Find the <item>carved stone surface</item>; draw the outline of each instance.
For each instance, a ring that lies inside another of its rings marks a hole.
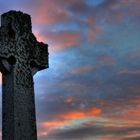
[[[3,75],[3,83],[2,90],[3,94],[2,101],[2,136],[3,140],[37,140],[36,127],[35,107],[34,98],[33,75],[38,71],[43,69],[48,68],[48,45],[41,42],[38,42],[32,32],[31,27],[31,20],[30,16],[21,12],[9,11],[1,16],[0,39],[0,70]]]

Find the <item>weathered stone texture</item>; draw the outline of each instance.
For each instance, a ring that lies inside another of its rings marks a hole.
[[[2,101],[2,136],[3,140],[37,140],[36,123],[35,111],[34,94],[33,75],[38,71],[43,69],[48,68],[48,45],[41,42],[38,42],[32,32],[31,27],[31,20],[30,16],[21,12],[9,11],[1,16],[0,39],[0,70],[3,75],[3,85],[2,90],[3,94]]]

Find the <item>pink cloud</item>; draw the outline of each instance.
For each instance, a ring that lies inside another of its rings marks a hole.
[[[35,36],[39,42],[45,42],[46,38],[46,37],[42,35],[44,34],[42,34],[37,30],[35,30],[33,31]]]
[[[68,104],[73,104],[74,102],[74,98],[72,96],[68,96],[65,100],[64,102]]]
[[[69,47],[78,46],[80,44],[81,36],[79,32],[70,31],[54,32],[50,32],[45,35],[42,34],[36,31],[34,33],[37,38],[37,40],[45,42],[43,41],[46,41],[51,47],[50,49],[53,51],[57,51],[61,49]]]
[[[65,10],[63,6],[59,3],[60,2],[56,0],[50,1],[52,0],[40,0],[40,1],[33,4],[34,5],[32,13],[33,15],[33,21],[34,23],[43,24],[50,24],[58,22],[65,20],[67,20],[67,17],[69,17],[67,10]]]
[[[81,73],[88,72],[95,69],[95,67],[93,66],[82,66],[84,67],[80,67],[74,68],[75,69],[71,70],[71,73]]]
[[[48,132],[46,131],[38,131],[37,134],[38,137],[46,137],[48,134]]]
[[[68,21],[72,19],[73,19],[74,16],[69,9],[72,8],[78,10],[83,10],[85,7],[86,6],[84,0],[77,1],[75,0],[63,1],[65,0],[42,0],[38,1],[33,1],[32,6],[33,7],[31,13],[32,11],[33,18],[33,22],[39,24],[53,24],[55,23]],[[29,8],[30,8],[28,4],[26,7]]]

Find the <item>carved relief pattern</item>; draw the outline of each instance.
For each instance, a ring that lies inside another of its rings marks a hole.
[[[10,56],[14,56],[16,59],[16,63],[14,66],[15,81],[17,85],[28,87],[31,87],[33,84],[33,80],[32,71],[33,67],[37,67],[38,70],[40,70],[48,67],[48,45],[41,42],[42,43],[38,42],[37,41],[35,37],[31,32],[31,28],[30,17],[24,15],[24,17],[19,15],[15,16],[11,13],[2,16],[2,26],[0,29],[0,58],[4,59],[8,59]],[[31,68],[31,61],[35,62],[32,64],[34,64]]]
[[[0,33],[0,57],[3,57],[8,58],[8,55],[13,54],[15,51],[15,46],[14,48],[15,44],[14,46],[15,42],[13,39],[8,38],[8,30],[5,28],[1,28]]]

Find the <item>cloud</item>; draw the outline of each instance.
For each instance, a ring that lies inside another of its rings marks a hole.
[[[140,6],[140,2],[136,0],[131,1],[129,0],[125,0],[121,2],[123,3],[127,6],[131,6],[131,7],[133,6],[136,7],[134,6],[139,7]]]
[[[55,1],[48,0],[44,0],[36,1],[38,0],[33,1],[31,0],[27,3],[25,3],[26,10],[27,8],[32,14],[32,18],[34,23],[39,24],[51,24],[61,22],[67,20],[68,16],[68,13],[61,4],[60,1],[54,0]],[[30,7],[32,4],[32,10]]]
[[[123,112],[121,118],[124,119],[129,120],[133,120],[135,117],[135,121],[139,121],[140,119],[140,109],[139,105],[140,105],[139,103],[136,107],[132,107],[128,109],[125,111],[124,110],[124,114]]]
[[[85,20],[85,23],[90,27],[91,27],[96,23],[96,19],[93,19],[95,18],[91,16],[87,16]]]
[[[37,30],[34,30],[33,32],[35,36],[37,39],[37,41],[41,42],[45,42],[46,41],[46,37]]]
[[[112,65],[116,62],[114,60],[110,55],[106,54],[101,54],[101,55],[97,57],[97,61],[100,62],[104,63],[105,64]]]
[[[81,119],[85,119],[85,117],[94,117],[100,115],[100,114],[102,111],[101,109],[96,107],[91,107],[93,108],[89,108],[85,110],[80,110],[70,109],[69,111],[67,107],[67,110],[63,110],[63,111],[58,113],[58,112],[51,117],[47,116],[47,118],[48,120],[41,121],[40,119],[39,123],[40,122],[38,125],[38,130],[39,128],[38,135],[41,139],[42,138],[47,136],[56,129],[58,129],[62,127],[66,127],[68,126],[69,128],[69,124],[71,124],[75,119],[76,123],[81,117]],[[50,115],[49,112],[48,115]],[[59,109],[58,107],[57,109]]]
[[[140,75],[140,70],[139,69],[137,70],[133,70],[123,69],[119,71],[118,74],[123,75]]]
[[[65,31],[55,32],[51,31],[53,32],[48,32],[44,34],[42,34],[38,32],[35,31],[34,33],[37,38],[37,40],[41,41],[45,41],[46,39],[46,43],[47,41],[49,45],[51,50],[53,51],[51,52],[55,52],[57,51],[65,48],[79,46],[81,42],[80,43],[81,39],[81,35],[80,32],[72,31]]]
[[[139,45],[137,39],[139,27],[132,21],[137,17],[130,17],[133,15],[137,15],[139,10],[134,2],[136,1],[105,0],[101,3],[95,6],[87,4],[85,0],[39,0],[26,0],[18,3],[17,9],[21,8],[28,13],[32,15],[33,23],[33,30],[39,41],[44,41],[48,43],[50,47],[50,60],[51,64],[49,70],[37,75],[42,75],[42,77],[37,76],[36,85],[36,97],[38,121],[38,135],[41,139],[45,138],[54,139],[68,140],[68,136],[70,140],[84,139],[96,139],[105,140],[114,139],[118,140],[129,139],[136,139],[139,132],[139,99],[136,101],[135,97],[139,95],[139,87],[140,79],[138,75],[140,74],[139,67],[139,53],[136,49]],[[131,40],[137,41],[135,46],[131,45]],[[128,52],[131,52],[127,56],[123,54]],[[6,4],[11,6],[13,2]],[[4,5],[0,4],[2,10]],[[104,122],[103,118],[109,120]],[[98,45],[102,42],[102,47]],[[130,32],[132,28],[134,32]],[[108,65],[112,65],[111,69]],[[66,71],[70,71],[68,75]],[[134,121],[138,121],[135,124]]]
[[[59,120],[53,120],[55,121],[43,122],[41,124],[42,127],[50,128],[51,126],[51,128],[54,127],[63,126],[67,123],[69,122],[66,120],[61,120],[63,121]]]
[[[65,113],[67,114],[61,114],[57,116],[60,118],[62,118],[66,120],[71,120],[81,118],[93,116],[100,114],[102,111],[100,108],[92,107],[94,108],[90,108],[88,109],[83,111],[79,111],[75,110],[71,112]]]
[[[74,46],[78,46],[80,42],[80,36],[81,38],[80,33],[76,32],[68,31],[62,31],[64,32],[59,32],[55,33],[55,32],[49,35],[48,38],[53,39],[52,43],[52,45],[54,41],[55,42],[54,46],[55,44],[54,49],[56,50],[68,47]]]
[[[72,96],[68,96],[65,100],[64,102],[68,104],[73,104],[74,102],[74,98]]]
[[[48,0],[39,0],[41,1],[34,0],[36,1],[29,0],[31,1],[27,3],[29,4],[25,4],[26,10],[27,8],[30,12],[31,11],[34,23],[39,24],[55,24],[59,23],[66,22],[73,20],[75,16],[72,11],[74,11],[73,10],[82,12],[85,8],[86,7],[87,7],[85,2],[83,1],[85,0],[77,1],[71,0],[67,1],[61,0],[52,0],[54,1]],[[33,7],[31,10],[29,9],[32,4],[32,8]]]
[[[139,50],[129,52],[128,54],[127,52],[127,56],[130,60],[131,59],[139,58],[140,56],[140,50],[138,49]]]
[[[95,26],[89,29],[88,38],[89,41],[94,42],[97,38],[97,34],[101,31],[102,27],[97,25],[98,26]]]
[[[32,13],[33,21],[35,25],[49,25],[61,23],[62,28],[61,26],[61,31],[50,32],[46,31],[46,33],[41,32],[39,33],[35,31],[38,37],[38,40],[43,41],[47,41],[51,46],[55,46],[56,50],[59,50],[59,48],[70,47],[68,46],[76,45],[80,46],[82,41],[81,38],[85,40],[87,42],[95,42],[99,43],[104,42],[99,33],[104,32],[104,24],[100,24],[99,21],[106,21],[109,23],[113,23],[114,25],[123,20],[126,15],[126,12],[123,12],[120,10],[122,12],[118,12],[119,10],[123,8],[123,6],[120,6],[121,2],[116,1],[118,0],[113,1],[107,0],[104,1],[96,7],[87,5],[86,1],[83,0],[79,2],[79,1],[70,0],[69,2],[62,0],[55,1],[46,0],[48,1],[42,0],[39,2],[35,1],[34,3],[33,1],[33,8]],[[80,35],[80,40],[79,38],[76,34],[76,30],[75,33],[71,33],[74,31],[70,30],[69,31],[68,30],[69,34],[68,36],[70,36],[70,34],[75,34],[69,37],[73,40],[71,41],[69,40],[64,37],[64,41],[60,41],[60,40],[57,36],[55,39],[55,34],[60,34],[60,36],[63,36],[67,31],[63,31],[62,27],[69,29],[67,28],[71,28],[71,26],[69,26],[69,23],[74,24]],[[50,30],[54,30],[56,28],[51,26]],[[85,32],[88,32],[86,36]],[[79,18],[82,16],[84,18]],[[84,30],[79,30],[82,28]],[[48,28],[49,30],[49,27],[45,27]],[[67,24],[62,24],[65,23]]]
[[[48,132],[39,130],[38,132],[37,130],[37,135],[39,138],[42,137],[46,137],[48,134]]]
[[[101,109],[96,107],[94,107],[84,110],[72,110],[68,112],[69,111],[65,112],[61,113],[63,114],[57,114],[53,120],[53,118],[47,121],[44,121],[39,123],[39,127],[43,128],[44,129],[42,130],[47,129],[45,132],[47,133],[44,133],[44,131],[42,132],[43,131],[39,132],[38,136],[39,135],[41,137],[47,134],[49,134],[49,131],[56,128],[63,127],[64,127],[72,122],[72,121],[77,119],[77,122],[81,117],[81,119],[87,117],[93,117],[98,115],[101,114],[102,110]]]
[[[98,138],[102,140],[109,138],[117,138],[117,140],[126,140],[126,138],[136,138],[137,135],[139,135],[140,129],[139,127],[115,127],[100,125],[102,126],[94,125],[92,126],[85,126],[78,128],[73,129],[59,130],[53,131],[46,137],[49,138],[51,140],[55,138],[59,140],[60,139],[64,140],[68,138],[71,140],[79,140],[84,138],[87,139],[91,139]]]
[[[74,74],[83,73],[89,72],[92,71],[96,69],[96,67],[92,66],[85,66],[81,67],[73,68],[70,72]]]

